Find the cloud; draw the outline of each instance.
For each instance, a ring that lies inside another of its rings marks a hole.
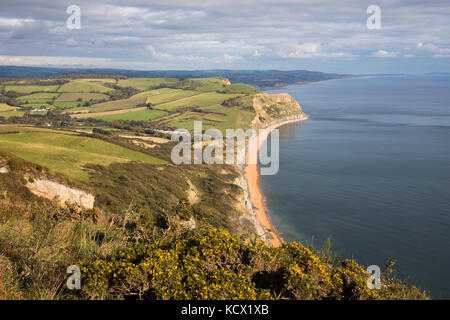
[[[196,62],[204,62],[208,60],[206,57],[198,56],[186,55],[188,56],[178,56],[175,58],[187,61]]]
[[[418,50],[426,52],[431,53],[433,57],[441,58],[444,57],[450,57],[450,48],[441,48],[431,43],[424,43],[421,42],[417,43],[416,47]]]
[[[41,35],[47,32],[47,27],[45,23],[41,21],[36,21],[32,19],[17,20],[19,21],[17,23],[12,25],[12,30],[10,33],[10,38],[14,40],[19,40],[29,38],[33,38],[40,33]]]
[[[232,63],[239,60],[242,60],[243,58],[242,56],[226,54],[222,55],[224,56],[218,57],[215,60],[216,63]]]
[[[370,57],[383,58],[394,58],[398,55],[397,54],[396,52],[389,52],[385,50],[379,50],[375,52],[373,52],[370,56]]]
[[[156,51],[154,47],[151,45],[146,45],[145,48],[150,54],[152,58],[159,59],[173,59],[173,55]]]
[[[425,2],[403,0],[381,1],[382,21],[381,30],[374,32],[366,28],[367,6],[359,0],[347,0],[346,5],[330,0],[283,0],[266,0],[258,2],[247,0],[213,1],[149,0],[76,0],[81,9],[81,30],[67,30],[65,22],[69,16],[66,12],[67,2],[44,0],[37,1],[15,0],[2,0],[0,6],[0,55],[24,57],[31,53],[45,57],[70,57],[85,65],[91,65],[93,61],[86,58],[105,58],[99,63],[117,67],[195,69],[215,68],[219,62],[230,68],[242,67],[260,69],[278,68],[287,69],[305,68],[336,72],[337,65],[344,72],[367,72],[370,68],[378,70],[380,63],[388,64],[389,60],[375,59],[368,61],[363,58],[372,57],[382,58],[395,57],[407,58],[409,54],[426,59],[440,71],[450,66],[444,59],[450,55],[450,27],[448,21],[450,6],[447,0],[434,0],[432,5]],[[406,70],[414,63],[413,59],[406,59],[402,67]],[[31,57],[23,61],[38,61]]]
[[[322,44],[318,43],[306,43],[302,44],[290,45],[278,51],[278,56],[285,58],[297,58],[301,59],[312,58],[340,58],[351,59],[357,57],[357,55],[349,53],[343,52],[328,52],[324,50]]]

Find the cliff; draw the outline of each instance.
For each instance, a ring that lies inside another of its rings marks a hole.
[[[256,116],[252,123],[252,127],[256,129],[264,127],[277,122],[294,119],[302,117],[308,118],[297,101],[290,95],[286,93],[275,94],[259,93],[254,96],[253,101],[253,106],[256,113]]]

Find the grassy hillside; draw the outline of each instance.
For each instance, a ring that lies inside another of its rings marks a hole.
[[[37,103],[45,103],[51,101],[55,98],[59,96],[59,94],[55,93],[36,93],[32,94],[18,97],[18,100],[22,102]]]
[[[79,100],[83,101],[96,100],[108,100],[109,98],[107,95],[99,93],[90,93],[76,92],[74,93],[64,93],[59,96],[56,100],[56,101],[61,102],[78,101]]]
[[[7,119],[14,117],[13,123],[22,121],[15,118],[28,114],[32,116],[37,116],[49,110],[69,114],[75,119],[98,119],[106,122],[129,121],[151,122],[144,126],[168,130],[182,128],[192,130],[194,120],[204,120],[205,129],[217,127],[222,130],[229,128],[248,128],[255,115],[253,107],[253,98],[258,91],[244,84],[231,84],[228,80],[221,77],[203,78],[113,78],[99,78],[88,76],[85,77],[65,77],[54,79],[28,79],[17,81],[0,81],[4,87],[0,95],[0,102],[12,108],[0,110],[0,115]]]
[[[45,86],[39,85],[6,85],[3,90],[6,92],[8,91],[12,91],[20,93],[44,92],[53,92],[57,90],[58,86],[52,85]]]
[[[138,161],[155,164],[162,164],[166,162],[159,159],[96,139],[65,132],[51,130],[8,127],[0,127],[0,150],[9,152],[31,162],[44,166],[65,174],[73,178],[84,180],[88,179],[89,175],[85,170],[84,166],[87,164],[101,164],[106,165],[117,162]]]
[[[86,81],[78,80],[66,84],[62,86],[58,89],[59,92],[84,93],[95,92],[102,93],[107,92],[113,90],[102,85],[98,83],[91,81]]]
[[[160,110],[146,110],[134,111],[130,110],[129,112],[116,114],[111,114],[100,116],[96,116],[94,117],[105,121],[126,120],[141,121],[145,121],[163,116],[167,114],[167,112]],[[91,116],[93,115],[88,115]]]
[[[171,84],[175,83],[179,80],[175,78],[132,78],[128,79],[122,79],[118,81],[118,85],[121,86],[128,87],[132,87],[145,91],[157,88],[162,84]]]

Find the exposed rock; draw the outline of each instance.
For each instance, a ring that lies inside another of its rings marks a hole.
[[[287,93],[273,94],[259,93],[254,96],[253,102],[253,106],[257,115],[252,122],[252,128],[259,128],[266,127],[271,124],[282,121],[298,118],[306,118],[308,117],[303,111],[301,107],[295,99]]]
[[[57,199],[60,203],[60,204],[65,205],[66,203],[75,204],[85,208],[92,209],[94,205],[95,197],[87,192],[80,190],[71,188],[67,186],[48,180],[38,179],[33,182],[29,182],[25,185],[31,192],[38,196],[46,198],[53,200]]]
[[[179,224],[188,229],[190,229],[192,230],[196,228],[196,223],[195,219],[191,217],[189,220],[180,221]]]
[[[221,81],[226,85],[231,85],[231,83],[229,79],[227,78],[223,78]]]
[[[156,137],[139,136],[121,135],[120,136],[120,137],[128,139],[136,139],[153,142],[154,143],[162,144],[165,143],[170,142],[170,140],[164,138]]]
[[[187,182],[189,186],[188,195],[188,199],[191,205],[196,203],[199,201],[198,192],[194,185],[192,183],[188,178],[187,181]]]
[[[0,174],[5,174],[9,173],[9,168],[5,166],[4,167],[0,167]]]

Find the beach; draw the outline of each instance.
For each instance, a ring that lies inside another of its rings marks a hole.
[[[276,247],[282,245],[282,240],[276,230],[273,226],[266,211],[264,204],[264,199],[259,182],[259,177],[258,164],[254,164],[250,163],[250,155],[258,154],[259,149],[262,144],[267,138],[271,132],[273,130],[283,125],[294,122],[302,121],[309,118],[306,116],[301,118],[283,121],[271,125],[264,130],[261,130],[257,136],[252,137],[253,141],[249,141],[246,156],[246,166],[244,170],[244,176],[247,182],[250,202],[252,203],[253,209],[257,222],[270,234],[269,239],[270,245]]]

